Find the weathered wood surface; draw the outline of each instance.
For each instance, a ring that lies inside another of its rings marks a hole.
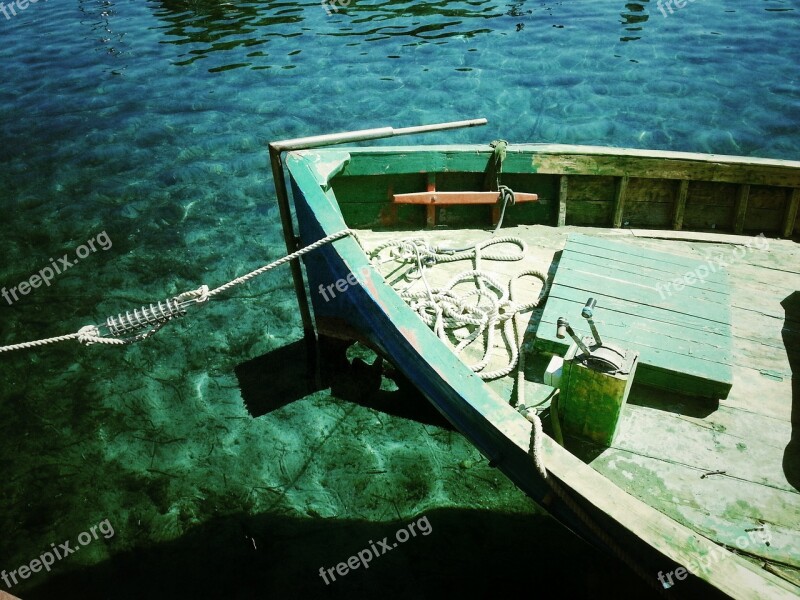
[[[602,337],[611,343],[640,352],[637,381],[681,393],[724,399],[732,384],[730,337],[730,289],[725,272],[714,263],[704,262],[579,234],[572,234],[562,254],[537,335],[536,348],[542,351],[564,354],[572,340],[556,338],[556,323],[559,317],[566,317],[577,331],[588,332],[588,327],[580,316],[581,308],[590,296],[596,299],[595,321]]]

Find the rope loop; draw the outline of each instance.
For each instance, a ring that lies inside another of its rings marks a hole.
[[[101,334],[99,328],[95,325],[87,325],[78,330],[78,341],[83,344],[88,346],[96,342],[96,338],[100,338]]]

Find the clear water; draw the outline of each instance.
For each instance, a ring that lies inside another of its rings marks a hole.
[[[10,289],[105,231],[113,246],[90,253],[51,282],[9,302],[0,297],[0,344],[69,333],[112,314],[208,283],[211,287],[284,254],[265,145],[275,139],[384,125],[403,126],[485,116],[489,127],[407,139],[408,143],[486,142],[499,137],[512,141],[594,144],[798,159],[800,152],[800,8],[794,0],[748,2],[696,1],[663,16],[655,2],[580,1],[566,2],[418,2],[353,0],[329,15],[320,2],[41,0],[0,23],[0,199],[2,203],[0,285]],[[542,516],[459,436],[436,424],[389,414],[325,393],[314,394],[253,419],[244,407],[235,367],[298,338],[300,330],[286,270],[269,274],[142,344],[124,349],[79,346],[72,342],[0,358],[0,472],[3,476],[0,569],[11,571],[108,518],[115,533],[10,588],[23,597],[271,597],[291,590],[309,596],[486,596],[519,582],[532,587],[554,576],[570,594],[605,598],[644,593],[637,582]],[[326,587],[318,573],[425,513],[433,533]]]

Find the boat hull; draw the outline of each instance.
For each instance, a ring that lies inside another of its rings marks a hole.
[[[316,325],[320,334],[362,341],[385,357],[485,456],[531,498],[572,531],[602,550],[635,557],[635,569],[656,581],[657,573],[673,571],[718,548],[715,544],[633,498],[545,436],[542,445],[542,456],[551,480],[566,493],[554,494],[554,487],[538,475],[529,452],[531,425],[457,358],[419,319],[372,267],[357,240],[350,235],[303,257]],[[328,151],[321,155],[311,152],[292,153],[287,158],[301,243],[307,245],[348,227],[330,180],[347,167],[349,153]],[[730,554],[717,573],[697,572],[681,583],[681,592],[688,597],[794,597],[794,590],[790,585]],[[446,154],[438,159],[420,159],[424,164],[447,163]]]

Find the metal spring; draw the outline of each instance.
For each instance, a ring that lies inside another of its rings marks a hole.
[[[107,317],[106,326],[111,334],[115,336],[124,336],[148,327],[159,326],[175,318],[183,316],[187,313],[177,298],[171,298],[157,304],[151,304],[134,310],[132,314],[127,311],[124,315],[120,314],[116,317]]]

